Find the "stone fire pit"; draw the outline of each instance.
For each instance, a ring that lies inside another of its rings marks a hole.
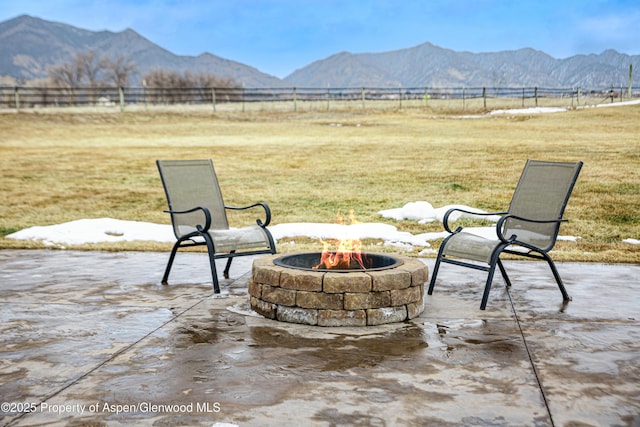
[[[369,254],[373,257],[391,258],[371,268],[340,270],[314,270],[304,265],[315,258],[320,259],[320,252],[300,254],[267,256],[253,260],[252,277],[249,284],[250,304],[254,311],[268,318],[285,322],[324,326],[359,326],[378,325],[403,321],[417,317],[424,309],[424,284],[428,278],[428,269],[421,261],[408,257]]]

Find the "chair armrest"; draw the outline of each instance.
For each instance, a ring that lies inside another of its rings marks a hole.
[[[529,245],[523,242],[519,242],[517,239],[517,235],[513,234],[513,235],[506,238],[503,233],[503,228],[504,222],[510,219],[515,219],[526,222],[542,224],[549,223],[557,223],[568,222],[567,219],[536,220],[515,215],[511,214],[507,214],[500,218],[496,225],[496,230],[498,238],[502,241],[506,243],[512,243],[517,242],[523,246],[530,247]]]
[[[271,218],[271,214],[269,206],[263,202],[258,203],[247,206],[237,207],[239,206],[225,206],[225,209],[234,210],[245,210],[257,207],[262,207],[265,212],[265,220],[257,219],[256,222],[260,227],[266,227],[270,222]]]
[[[485,213],[471,211],[458,208],[450,208],[445,214],[443,218],[443,225],[446,231],[453,234],[461,231],[463,227],[458,227],[454,230],[451,230],[449,223],[449,216],[454,212],[460,212],[468,214],[475,216],[484,216],[499,215],[503,215],[508,212],[483,212]]]
[[[210,212],[208,208],[201,206],[197,206],[199,207],[192,208],[188,210],[180,211],[170,210],[166,210],[162,211],[173,215],[177,215],[191,213],[200,210],[203,212],[205,218],[205,222],[204,226],[197,224],[195,226],[196,230],[207,233],[211,225],[211,216]]]

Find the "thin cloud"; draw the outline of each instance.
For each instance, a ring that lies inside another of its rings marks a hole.
[[[638,41],[640,41],[640,12],[635,13],[613,14],[605,16],[599,16],[587,18],[582,21],[579,28],[583,39],[592,43],[605,44],[628,46],[629,49],[634,49],[638,53]]]

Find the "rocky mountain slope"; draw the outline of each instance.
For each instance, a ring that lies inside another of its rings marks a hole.
[[[597,54],[573,56],[565,59],[556,59],[543,52],[528,48],[490,53],[459,52],[426,43],[410,48],[378,53],[339,53],[312,63],[282,79],[264,73],[254,67],[208,53],[197,56],[178,56],[157,45],[130,29],[120,32],[101,31],[95,32],[25,15],[0,23],[0,76],[9,76],[20,84],[31,80],[45,78],[47,67],[67,62],[78,52],[95,51],[106,57],[115,58],[121,55],[132,59],[137,69],[131,83],[139,86],[141,76],[153,69],[183,72],[208,72],[224,78],[231,78],[247,87],[263,88],[278,87],[338,88],[343,87],[435,87],[444,88],[467,87],[528,87],[559,88],[578,87],[594,89],[626,87],[628,83],[629,65],[633,65],[635,86],[640,79],[640,55],[631,56],[610,50]]]

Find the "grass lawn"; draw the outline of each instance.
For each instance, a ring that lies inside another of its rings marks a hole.
[[[106,217],[168,224],[165,199],[155,164],[156,159],[213,158],[227,204],[242,205],[265,200],[272,208],[273,224],[292,222],[334,222],[337,212],[353,209],[359,221],[388,222],[410,233],[442,230],[441,224],[386,220],[376,212],[402,206],[408,202],[425,200],[437,207],[450,204],[463,204],[491,211],[505,210],[527,158],[564,161],[583,160],[585,164],[564,216],[570,220],[561,227],[561,234],[581,237],[578,242],[558,242],[553,258],[560,261],[640,262],[640,246],[622,242],[626,238],[640,238],[640,105],[612,108],[595,108],[548,114],[477,116],[442,114],[425,107],[389,110],[297,111],[209,111],[204,108],[187,111],[107,111],[77,110],[0,112],[0,248],[39,248],[43,244],[3,238],[8,234],[30,226],[55,224],[77,219]],[[169,245],[147,242],[89,245],[77,249],[134,250],[169,250]],[[296,250],[322,246],[308,239],[297,239]],[[230,217],[235,226],[254,220],[251,216]]]

